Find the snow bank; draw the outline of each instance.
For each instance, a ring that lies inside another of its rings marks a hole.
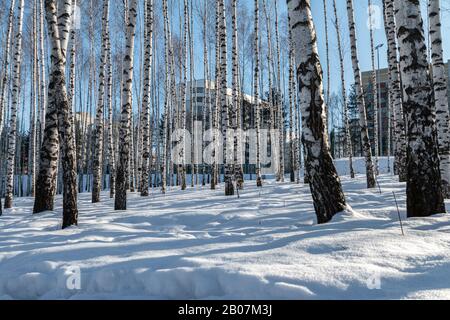
[[[430,218],[406,220],[404,186],[387,173],[379,178],[382,193],[365,189],[364,174],[352,181],[347,177],[342,178],[349,206],[348,210],[326,225],[316,225],[309,188],[304,185],[280,184],[267,180],[262,190],[257,190],[254,181],[247,183],[240,197],[224,198],[222,189],[215,191],[200,187],[186,191],[170,190],[165,196],[155,192],[147,200],[131,193],[128,212],[114,212],[112,202],[105,193],[100,204],[91,205],[89,193],[80,195],[80,226],[60,231],[61,198],[58,199],[55,211],[35,216],[31,215],[33,201],[29,198],[17,200],[17,208],[6,211],[0,219],[0,299],[383,299],[450,298],[450,218],[446,214]],[[407,236],[401,235],[392,191],[396,192]]]

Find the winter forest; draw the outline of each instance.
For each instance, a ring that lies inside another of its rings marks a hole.
[[[0,299],[450,299],[450,215],[450,158],[449,57],[450,0],[0,0]]]

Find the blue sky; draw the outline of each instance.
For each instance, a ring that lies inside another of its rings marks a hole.
[[[368,24],[368,0],[354,0],[354,5],[360,65],[362,71],[366,71],[371,69],[370,43]],[[331,91],[338,92],[341,90],[341,86],[338,55],[335,28],[331,21],[334,20],[333,7],[333,0],[327,0],[329,27],[330,65]],[[346,4],[346,0],[337,0],[338,11],[341,27],[345,58],[346,85],[349,86],[353,83],[353,74],[351,66],[349,41]],[[325,73],[326,67],[325,30],[323,12],[323,0],[311,0],[313,17],[318,35],[318,44],[322,65]],[[387,66],[386,50],[386,40],[383,22],[382,11],[382,0],[373,0],[372,3],[379,8],[380,16],[379,15],[380,28],[374,31],[375,45],[384,43],[384,47],[380,49],[380,65],[382,68]],[[442,23],[444,42],[444,57],[446,62],[450,57],[450,43],[449,39],[450,23],[450,0],[441,0],[442,12]],[[280,15],[285,15],[287,11],[286,0],[278,0],[279,4]],[[254,0],[243,0],[249,8],[253,8]],[[421,0],[422,6],[422,14],[426,14],[426,0]],[[427,22],[424,15],[425,28],[427,28]],[[326,82],[326,74],[324,78]]]
[[[360,64],[361,70],[366,71],[371,69],[370,42],[368,25],[368,0],[354,0],[354,5]],[[352,82],[353,75],[351,67],[348,29],[347,22],[346,1],[342,0],[337,0],[338,12],[341,22],[343,37],[343,41],[345,48],[346,65],[346,81],[348,87]],[[323,15],[323,4],[322,0],[312,0],[312,6],[314,21],[318,34],[318,43],[321,60],[324,70],[326,69],[325,58],[325,31]],[[330,46],[331,90],[335,92],[340,91],[340,79],[338,53],[336,49],[337,45],[335,29],[330,20],[329,24],[330,32]],[[450,13],[445,9],[450,8],[450,1],[446,0],[441,0],[443,9],[442,16],[442,23],[444,42],[444,57],[446,62],[450,57],[450,41],[448,41],[450,28]],[[387,67],[386,48],[386,38],[383,23],[381,19],[381,28],[374,31],[375,44],[384,43],[385,45],[380,51],[380,63],[381,67]],[[332,0],[327,0],[329,15],[329,19],[333,17],[332,6]],[[382,0],[373,0],[373,4],[378,6],[382,10]],[[425,0],[421,0],[422,6],[422,14],[426,14]],[[425,29],[427,27],[425,18]]]

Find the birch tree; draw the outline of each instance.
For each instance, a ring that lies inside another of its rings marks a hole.
[[[11,0],[11,3],[8,18],[8,25],[6,38],[5,43],[4,63],[2,72],[3,76],[2,80],[0,84],[0,136],[2,135],[3,129],[3,123],[4,119],[3,116],[6,111],[5,104],[6,106],[7,91],[9,84],[9,72],[11,40],[11,36],[13,31],[13,24],[15,4],[15,0]]]
[[[365,159],[367,187],[370,188],[375,188],[376,186],[375,174],[372,159],[372,154],[367,124],[366,107],[359,63],[357,41],[356,31],[353,6],[353,0],[347,0],[347,10],[350,40],[351,54],[354,77],[356,98],[359,114],[359,123],[361,134],[362,147]]]
[[[275,36],[276,40],[277,62],[277,87],[278,91],[276,103],[277,103],[278,119],[278,126],[280,131],[279,140],[280,147],[279,158],[279,177],[281,182],[284,182],[285,176],[284,177],[285,171],[285,120],[283,104],[282,98],[281,83],[281,56],[280,41],[279,28],[278,5],[276,0],[274,1],[275,15]]]
[[[109,0],[104,0],[103,3],[102,28],[102,41],[100,57],[100,65],[98,87],[98,97],[95,122],[95,130],[94,134],[95,144],[95,151],[93,161],[93,180],[92,203],[96,203],[100,202],[100,196],[102,184],[102,163],[103,153],[104,119],[105,93],[106,78],[105,76],[106,70],[108,39],[107,39],[109,24]]]
[[[143,138],[142,145],[143,143],[142,166],[142,185],[141,196],[149,196],[149,177],[150,155],[151,144],[150,107],[151,73],[152,75],[153,47],[153,21],[154,17],[153,8],[153,0],[146,0],[146,6],[145,10],[147,11],[145,42],[144,84],[144,93],[142,110],[143,114]]]
[[[107,53],[107,69],[106,92],[106,105],[108,108],[107,120],[108,124],[108,148],[109,172],[110,198],[113,198],[115,194],[115,180],[116,176],[115,165],[115,156],[114,135],[113,112],[112,94],[113,90],[113,82],[112,84],[113,76],[112,58],[111,49],[110,32],[108,28],[107,40],[107,44],[108,48]]]
[[[295,46],[295,55],[297,66],[297,74],[300,98],[300,106],[302,114],[303,132],[303,143],[307,152],[306,163],[311,191],[318,222],[325,223],[331,220],[334,215],[346,209],[346,202],[340,181],[331,156],[326,128],[326,107],[323,94],[323,88],[322,71],[318,53],[316,33],[311,13],[311,0],[287,0],[288,10],[293,39]]]
[[[232,124],[235,131],[234,140],[234,176],[236,183],[236,189],[241,190],[243,189],[244,182],[243,178],[242,157],[242,152],[241,145],[242,147],[241,114],[241,107],[239,97],[239,71],[238,34],[237,11],[237,0],[232,0],[232,31],[233,29],[232,38],[232,87],[233,101]]]
[[[128,7],[125,7],[126,15],[128,16],[126,28],[126,43],[125,54],[123,60],[123,75],[124,79],[122,87],[121,115],[119,145],[119,157],[117,167],[116,180],[115,210],[127,210],[127,181],[129,172],[130,148],[130,144],[132,137],[130,133],[130,128],[132,112],[133,67],[135,33],[137,12],[137,0],[130,0]]]
[[[260,67],[259,44],[259,0],[255,0],[254,3],[254,55],[255,62],[254,65],[253,83],[254,87],[254,95],[256,115],[256,181],[257,187],[262,187],[261,167],[260,156],[260,151],[261,147],[260,145],[261,113],[259,97],[259,89]]]
[[[370,25],[369,30],[370,45],[371,55],[372,77],[371,76],[372,96],[373,118],[373,134],[375,166],[375,172],[377,176],[379,172],[378,166],[379,146],[379,137],[378,114],[379,103],[378,98],[378,93],[377,74],[375,64],[375,55],[374,38],[372,21],[373,17],[372,6],[372,0],[368,0],[369,14],[369,21]]]
[[[395,13],[397,33],[400,55],[400,68],[403,87],[403,105],[407,126],[408,139],[407,170],[407,209],[408,217],[429,216],[433,214],[446,212],[443,197],[439,162],[437,134],[435,124],[435,116],[433,105],[433,93],[428,68],[428,64],[423,25],[419,1],[411,0],[395,0]]]
[[[14,59],[12,69],[12,79],[13,83],[12,92],[12,99],[10,113],[8,140],[8,150],[6,172],[6,186],[4,208],[12,208],[13,204],[14,181],[16,148],[17,126],[17,110],[20,97],[20,76],[22,60],[22,40],[23,36],[22,32],[23,28],[24,4],[24,0],[20,0],[18,3],[18,15],[16,32],[15,37]]]
[[[341,41],[341,37],[339,20],[337,12],[336,0],[333,0],[333,5],[335,21],[335,25],[337,37],[338,48],[338,52],[340,64],[340,71],[342,90],[343,105],[344,127],[345,134],[347,147],[347,154],[349,158],[349,169],[351,178],[355,178],[355,173],[353,167],[353,149],[350,132],[349,124],[348,109],[348,105],[346,87],[343,50]]]
[[[389,55],[388,54],[389,68],[389,89],[391,96],[391,102],[393,107],[394,123],[395,165],[396,173],[398,173],[400,182],[406,182],[407,178],[406,165],[407,147],[405,126],[400,78],[399,64],[397,56],[398,51],[396,37],[396,24],[394,14],[394,0],[384,0],[385,22],[385,28],[388,41]]]
[[[447,74],[443,58],[443,51],[441,25],[440,8],[440,0],[429,0],[428,3],[429,8],[428,12],[429,16],[431,53],[432,63],[433,86],[434,92],[436,115],[436,121],[438,140],[441,176],[442,182],[442,189],[446,198],[450,198],[450,121],[448,100],[447,91]]]

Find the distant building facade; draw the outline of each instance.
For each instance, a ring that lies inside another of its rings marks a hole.
[[[377,80],[379,99],[378,127],[380,140],[379,141],[379,155],[387,155],[388,150],[389,132],[388,134],[389,120],[391,115],[388,107],[389,103],[389,87],[388,68],[377,70]],[[365,96],[369,135],[373,147],[374,135],[374,109],[372,83],[372,71],[367,71],[362,73],[362,80]],[[445,65],[447,77],[447,79],[450,79],[449,66],[450,59]],[[450,82],[448,82],[448,93],[450,98]],[[449,102],[449,111],[450,109],[450,100]],[[391,145],[392,147],[392,140]]]

